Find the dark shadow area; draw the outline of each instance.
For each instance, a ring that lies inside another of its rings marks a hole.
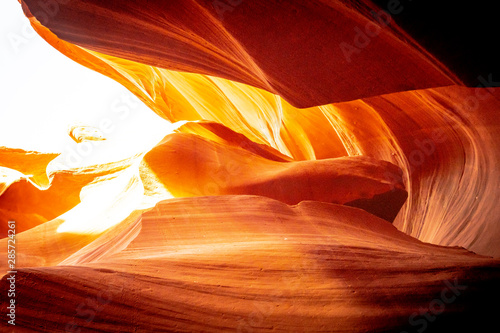
[[[376,195],[371,198],[367,199],[359,199],[343,204],[347,206],[359,208],[364,210],[376,216],[388,221],[392,223],[396,217],[407,198],[409,194],[404,190],[396,189],[392,191]]]
[[[400,13],[392,15],[394,21],[463,80],[467,86],[500,86],[500,67],[498,63],[498,49],[500,28],[498,24],[498,13],[497,4],[492,1],[482,1],[478,2],[464,1],[399,0],[402,9],[399,9]],[[378,6],[387,11],[388,4],[399,1],[397,0],[373,0]],[[477,79],[482,76],[484,80]],[[490,84],[485,84],[488,80]],[[487,78],[491,75],[491,79]]]

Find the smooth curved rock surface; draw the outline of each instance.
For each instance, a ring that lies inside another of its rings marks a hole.
[[[75,61],[122,84],[177,130],[165,132],[163,141],[124,159],[114,150],[73,166],[68,155],[52,156],[0,148],[0,218],[17,220],[17,277],[18,299],[16,331],[91,331],[118,332],[221,331],[254,332],[336,331],[341,332],[484,331],[495,325],[496,309],[488,304],[500,295],[499,280],[500,194],[500,121],[500,87],[465,88],[459,79],[392,22],[362,47],[358,29],[376,28],[371,10],[380,11],[368,1],[231,1],[231,10],[220,1],[185,0],[173,1],[61,1],[47,9],[45,2],[27,0],[20,2],[35,31],[52,46]],[[71,132],[78,145],[93,137],[84,130]],[[359,42],[349,62],[340,45]],[[6,258],[8,238],[2,238],[0,246]],[[0,262],[1,275],[8,271],[6,260]],[[4,318],[6,301],[2,296],[0,312]],[[8,287],[7,276],[3,276],[0,289]],[[1,320],[1,332],[12,328]],[[46,19],[41,9],[54,11]]]
[[[302,109],[295,108],[279,97],[260,89],[221,79],[197,74],[174,72],[86,50],[59,39],[36,21],[31,21],[35,28],[50,43],[73,59],[122,83],[161,116],[173,122],[202,120],[220,123],[232,131],[242,134],[255,143],[267,145],[296,160],[322,159],[345,156],[365,155],[392,162],[403,169],[405,185],[409,193],[408,203],[395,221],[397,228],[422,240],[444,245],[458,245],[486,255],[500,256],[500,247],[496,246],[496,239],[500,233],[496,218],[499,213],[494,197],[498,194],[498,175],[494,166],[500,158],[494,136],[498,132],[499,88],[468,88],[455,86],[396,93],[359,100]],[[449,196],[450,188],[457,189],[454,196]],[[204,129],[199,129],[201,135],[208,135]],[[387,174],[389,180],[395,175]]]
[[[500,279],[500,262],[473,254],[463,249],[443,247],[423,243],[400,232],[387,222],[356,208],[309,201],[292,207],[271,199],[255,196],[212,196],[207,197],[175,199],[162,202],[135,222],[136,227],[135,237],[130,238],[130,233],[117,233],[106,244],[119,244],[121,239],[126,242],[121,249],[99,246],[86,252],[87,259],[74,266],[19,269],[17,284],[19,295],[18,322],[21,327],[37,329],[42,322],[45,331],[57,332],[75,329],[112,332],[227,331],[269,332],[316,331],[324,332],[399,331],[421,326],[410,325],[408,318],[441,299],[454,300],[445,304],[437,322],[426,322],[430,333],[450,329],[487,328],[492,322],[492,310],[485,301],[500,291],[493,281]],[[425,312],[413,319],[423,320]],[[1,285],[7,284],[4,276]]]
[[[275,199],[288,204],[296,204],[305,200],[345,204],[357,207],[361,206],[378,216],[392,222],[407,198],[401,176],[402,172],[398,167],[387,162],[359,156],[311,161],[275,161],[237,147],[225,146],[193,134],[176,133],[167,136],[154,148],[143,157],[143,183],[154,176],[158,180],[154,188],[163,187],[175,197],[183,197],[213,195],[246,194],[259,195]],[[373,201],[373,207],[384,206],[378,210],[370,209],[369,201]],[[387,179],[386,174],[395,175],[392,179]],[[383,197],[382,203],[378,200]]]
[[[300,107],[325,104],[394,92],[455,84],[458,80],[396,25],[386,24],[390,19],[381,18],[377,20],[372,13],[381,11],[368,1],[240,1],[228,12],[222,2],[184,0],[171,2],[156,0],[144,5],[140,2],[98,1],[75,1],[60,3],[56,14],[47,19],[40,1],[23,0],[26,15],[33,15],[61,39],[88,49],[149,65],[179,71],[217,76],[262,88],[284,97],[293,104]],[[80,22],[93,22],[86,26]]]
[[[129,159],[112,163],[79,168],[72,168],[64,167],[62,163],[64,155],[49,154],[49,156],[40,155],[33,157],[34,161],[31,165],[34,170],[44,168],[46,180],[42,178],[40,170],[31,177],[23,177],[19,170],[20,177],[14,179],[6,185],[0,196],[0,217],[3,221],[16,220],[16,232],[19,233],[59,217],[73,208],[80,203],[83,195],[82,191],[85,187],[103,182],[116,177],[130,166],[133,161]],[[17,163],[26,161],[31,153],[20,153],[21,157],[15,156],[13,158]],[[3,222],[0,226],[0,238],[7,237],[8,226]],[[41,184],[36,183],[36,179],[42,179]],[[11,167],[16,168],[17,164],[11,163]],[[48,163],[49,158],[54,158]],[[18,168],[25,171],[23,167]],[[41,166],[34,163],[41,163]]]
[[[34,183],[42,187],[48,185],[49,181],[46,170],[49,163],[56,158],[60,154],[52,153],[44,153],[33,151],[28,151],[17,148],[0,147],[0,167],[6,168],[17,171],[30,179]]]

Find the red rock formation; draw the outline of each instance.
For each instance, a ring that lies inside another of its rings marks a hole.
[[[175,197],[239,194],[254,194],[276,199],[287,204],[296,204],[305,200],[336,203],[368,208],[370,212],[392,222],[406,199],[407,195],[400,176],[401,170],[389,163],[360,156],[312,161],[285,162],[266,159],[257,154],[234,147],[226,147],[193,134],[170,134],[143,157],[143,178],[148,178],[152,172],[159,181],[154,188],[163,187]],[[385,174],[391,174],[395,177],[389,180]],[[384,209],[375,209],[382,203]],[[383,198],[383,202],[378,201]]]
[[[3,149],[1,153],[2,163],[6,168],[7,173],[1,173],[9,180],[2,184],[3,189],[0,193],[0,217],[4,221],[17,220],[16,231],[19,233],[51,220],[56,219],[80,203],[83,188],[91,184],[98,183],[114,178],[125,170],[133,163],[133,159],[120,161],[101,165],[78,168],[70,168],[60,163],[64,161],[65,154],[59,155],[58,159],[53,159],[59,154],[44,154],[33,152],[28,152],[18,149]],[[7,236],[8,225],[3,222],[0,226],[0,237],[3,238]]]
[[[472,322],[491,314],[485,301],[491,296],[487,290],[494,290],[493,281],[500,278],[500,262],[473,254],[463,249],[443,247],[423,243],[400,232],[390,224],[359,209],[344,206],[308,201],[292,206],[259,196],[212,196],[169,200],[160,203],[126,229],[109,231],[105,242],[96,241],[78,254],[81,259],[76,266],[67,266],[68,261],[54,267],[21,269],[18,274],[17,286],[20,290],[18,313],[21,326],[36,328],[43,322],[44,331],[56,332],[70,330],[118,332],[153,331],[273,331],[286,332],[314,330],[351,332],[412,329],[426,327],[433,333],[449,329],[486,328],[489,322]],[[414,313],[414,326],[407,319]]]
[[[230,7],[219,1],[64,1],[47,3],[25,0],[21,3],[34,28],[46,41],[68,57],[119,82],[164,119],[180,124],[153,148],[125,161],[102,161],[86,168],[56,163],[45,156],[5,150],[0,152],[5,177],[0,194],[0,217],[18,220],[17,288],[19,292],[16,330],[67,331],[143,332],[162,331],[348,331],[477,331],[490,326],[495,317],[486,300],[499,294],[500,262],[490,257],[500,257],[497,198],[500,194],[500,147],[498,143],[500,88],[462,88],[458,79],[395,24],[386,24],[378,8],[366,1],[232,1]],[[3,290],[9,283],[5,275],[0,283]],[[2,299],[1,315],[5,317],[6,300]],[[0,242],[5,250],[9,241],[5,237]],[[72,134],[78,143],[86,136]],[[2,321],[2,330],[12,328]],[[0,262],[3,273],[8,263]]]
[[[398,91],[448,85],[458,82],[450,73],[401,30],[387,22],[390,18],[374,16],[379,10],[367,1],[238,1],[238,6],[228,14],[218,6],[221,2],[184,0],[172,2],[154,0],[145,5],[140,2],[98,1],[74,1],[59,3],[52,16],[48,18],[40,1],[26,0],[22,2],[28,17],[32,14],[61,39],[88,49],[153,66],[186,72],[212,75],[246,83],[279,94],[297,106],[303,107],[355,99]],[[381,60],[374,63],[373,58]]]

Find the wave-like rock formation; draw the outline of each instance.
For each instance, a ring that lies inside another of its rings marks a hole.
[[[122,230],[115,230],[106,241],[88,245],[76,267],[67,263],[53,267],[20,269],[17,279],[20,325],[52,332],[68,330],[119,332],[158,332],[211,331],[262,332],[332,331],[355,332],[428,328],[432,332],[461,328],[487,328],[490,322],[473,322],[492,314],[493,310],[486,301],[491,297],[490,291],[495,289],[494,280],[500,278],[500,262],[473,254],[463,249],[443,247],[423,243],[400,232],[389,223],[359,209],[307,200],[294,207],[260,196],[210,196],[163,201]]]
[[[144,177],[149,179],[148,172],[156,175],[157,182],[153,188],[163,187],[175,197],[183,197],[208,195],[251,194],[273,198],[288,204],[297,204],[302,201],[307,200],[345,204],[364,208],[376,215],[392,222],[408,196],[401,179],[401,170],[391,163],[358,156],[310,161],[281,162],[271,161],[251,152],[232,147],[226,147],[192,134],[176,133],[168,136],[144,156]],[[387,179],[386,174],[394,175],[393,179]]]
[[[0,197],[0,217],[5,221],[12,220],[19,221],[16,225],[16,231],[21,232],[57,218],[79,204],[83,195],[82,188],[90,187],[114,178],[125,171],[133,162],[134,158],[96,166],[92,166],[77,168],[69,168],[63,164],[66,154],[44,154],[33,152],[25,152],[17,149],[15,154],[4,155],[4,164],[11,166],[3,170],[11,170],[6,175],[7,180],[12,171],[17,171],[17,177],[11,177]],[[4,223],[0,225],[0,237],[7,237],[8,224]],[[15,164],[20,162],[28,164],[23,168]],[[44,167],[44,176],[38,169]],[[24,172],[36,171],[27,175]]]
[[[392,92],[453,84],[458,80],[400,29],[390,23],[390,15],[377,15],[380,11],[368,1],[236,1],[235,8],[220,1],[186,0],[171,2],[151,1],[146,5],[138,1],[129,2],[92,0],[83,2],[75,1],[59,3],[54,17],[47,17],[41,2],[34,0],[24,0],[25,11],[32,14],[61,39],[88,49],[149,65],[186,72],[206,74],[246,83],[273,92],[302,107],[349,100]],[[371,62],[372,57],[383,58],[391,54],[391,61]]]
[[[48,164],[60,154],[54,153],[43,153],[32,151],[28,151],[21,149],[16,149],[5,147],[0,147],[0,167],[16,170],[24,175],[35,183],[41,186],[46,186],[49,182],[46,172]]]
[[[500,88],[461,86],[461,73],[451,72],[392,21],[391,15],[365,0],[322,1],[209,1],[199,0],[159,1],[20,1],[35,31],[51,45],[74,61],[118,81],[176,129],[151,148],[138,153],[102,154],[87,162],[72,164],[69,154],[45,154],[0,148],[0,237],[6,237],[6,220],[16,220],[16,325],[13,331],[74,332],[266,332],[353,332],[478,331],[489,328],[496,316],[488,300],[500,295],[499,205],[500,123]],[[105,138],[91,128],[75,125],[68,132],[78,145]],[[8,300],[2,297],[0,315],[6,318]],[[6,257],[9,238],[2,238],[0,245]],[[6,274],[0,282],[3,291],[10,283]],[[0,262],[2,274],[8,272],[7,260]],[[14,327],[1,320],[2,333]]]

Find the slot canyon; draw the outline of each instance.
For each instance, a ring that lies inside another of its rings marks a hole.
[[[69,149],[58,151],[31,150],[0,142],[0,247],[1,332],[478,332],[495,331],[500,289],[500,81],[489,65],[491,53],[464,61],[459,55],[479,52],[476,23],[455,19],[452,31],[472,31],[467,40],[442,42],[439,25],[424,32],[411,15],[411,0],[370,1],[366,0],[84,0],[7,0],[22,8],[26,20],[43,42],[84,69],[123,86],[135,100],[115,102],[112,119],[103,116],[97,123],[76,122],[64,123]],[[131,117],[131,105],[143,105],[155,125]],[[122,139],[113,139],[111,131],[125,121],[131,124]],[[49,106],[29,110],[58,124]]]

